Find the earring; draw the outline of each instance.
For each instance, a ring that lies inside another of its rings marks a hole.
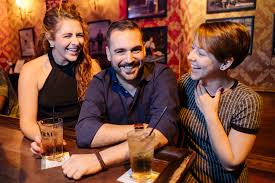
[[[52,48],[56,47],[54,46],[54,42],[52,41],[48,41],[50,45],[51,49]]]
[[[220,66],[220,70],[223,71],[226,69],[225,64],[223,64]]]

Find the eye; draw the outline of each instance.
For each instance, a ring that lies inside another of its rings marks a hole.
[[[121,55],[125,54],[126,50],[122,49],[119,49],[114,51],[115,53],[116,54]]]
[[[63,37],[65,38],[69,38],[73,35],[71,34],[64,34]]]
[[[137,54],[141,52],[142,51],[142,47],[141,46],[137,46],[131,49],[131,51],[132,53]]]
[[[84,34],[82,33],[78,33],[76,36],[79,38],[83,38],[84,36]]]
[[[206,51],[202,49],[198,49],[198,54],[201,56],[207,56],[207,52]]]
[[[137,54],[141,52],[141,49],[136,49],[132,50],[132,53]]]

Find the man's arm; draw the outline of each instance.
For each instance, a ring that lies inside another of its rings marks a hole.
[[[101,80],[99,75],[99,77],[94,77],[89,86],[86,96],[85,100],[82,105],[78,122],[76,126],[77,144],[81,147],[100,147],[108,145],[116,144],[126,140],[126,136],[129,131],[134,129],[133,125],[121,125],[111,124],[107,122],[105,118],[107,111],[106,107],[107,105],[105,99],[106,92],[104,86],[105,82]]]
[[[101,165],[95,154],[75,154],[71,156],[69,160],[68,160],[62,165],[63,173],[70,178],[79,179],[84,175],[94,174],[102,170],[102,169]],[[99,152],[100,156],[101,156],[104,163],[107,167],[116,164],[118,164],[125,161],[129,159],[129,153],[128,142],[126,141],[111,147]],[[164,145],[168,142],[166,138],[162,135],[162,133],[157,130],[155,130],[155,149]]]
[[[99,129],[93,139],[90,146],[93,148],[94,147],[100,147],[110,145],[121,142],[125,141],[127,138],[127,133],[132,130],[134,130],[134,125],[118,125],[110,124],[106,123],[108,124],[103,124]]]

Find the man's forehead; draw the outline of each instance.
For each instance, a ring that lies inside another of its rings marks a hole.
[[[142,41],[142,36],[141,32],[137,29],[125,29],[123,30],[115,29],[111,32],[110,37],[111,41],[112,39],[116,40],[117,36],[129,35],[127,36],[132,37],[133,37],[137,38],[135,37],[141,38]]]
[[[129,47],[134,46],[143,45],[142,36],[139,30],[135,29],[133,30],[127,29],[125,30],[116,30],[112,31],[111,35],[110,36],[110,47],[116,47],[131,46]]]

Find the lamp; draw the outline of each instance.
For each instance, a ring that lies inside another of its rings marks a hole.
[[[16,0],[16,4],[18,7],[20,12],[21,20],[24,18],[26,18],[27,14],[30,13],[31,13],[30,7],[31,8],[32,3],[31,1],[33,0]]]

